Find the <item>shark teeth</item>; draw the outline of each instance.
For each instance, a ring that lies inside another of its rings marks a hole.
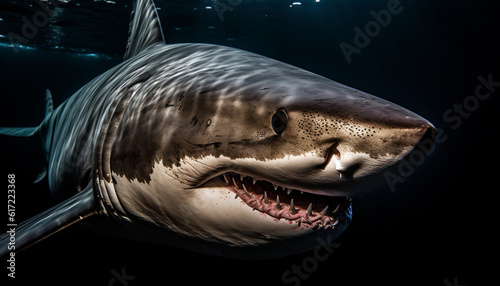
[[[265,204],[269,204],[270,202],[268,198],[267,192],[265,190],[264,192],[264,197],[263,195],[264,202]]]
[[[289,212],[289,213],[293,215],[298,213],[298,211],[299,210],[295,209],[294,199],[292,198],[290,203]]]
[[[247,197],[252,198],[254,197],[249,193],[244,184],[242,184],[244,191],[247,196]]]
[[[275,205],[275,209],[277,210],[281,210],[281,206],[279,196],[278,194],[276,200]]]
[[[274,217],[278,221],[283,218],[291,223],[296,223],[297,227],[304,228],[312,227],[315,229],[333,227],[339,223],[345,223],[350,221],[350,215],[351,199],[344,197],[332,197],[316,195],[286,187],[280,186],[271,182],[241,174],[231,173],[225,173],[220,176],[221,182],[236,194],[235,199],[239,199],[253,209]]]
[[[312,213],[312,203],[310,203],[307,209],[306,214],[308,216],[310,216]]]
[[[232,180],[234,188],[238,189],[239,188],[233,176]]]

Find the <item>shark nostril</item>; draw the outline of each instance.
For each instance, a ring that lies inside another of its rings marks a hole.
[[[337,148],[338,144],[336,141],[326,152],[326,158],[325,162],[322,167],[323,171],[330,163],[332,159],[332,158],[336,157],[337,158],[333,160],[340,160],[341,154]]]
[[[340,150],[339,152],[337,148],[340,143],[334,143],[327,151],[326,159],[324,163],[321,168],[325,170],[327,166],[333,162],[335,169],[339,174],[339,178],[346,180],[352,180],[354,176],[355,172],[361,168],[362,164],[361,162],[351,162],[346,165],[341,163],[341,155]]]

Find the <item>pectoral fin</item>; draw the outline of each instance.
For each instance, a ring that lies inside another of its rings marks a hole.
[[[49,209],[18,225],[8,225],[9,228],[8,232],[0,237],[0,256],[3,256],[12,251],[12,250],[19,251],[75,223],[96,213],[92,187],[90,183],[88,187],[79,193],[63,202]],[[10,229],[15,235],[15,249],[8,248],[11,234]]]

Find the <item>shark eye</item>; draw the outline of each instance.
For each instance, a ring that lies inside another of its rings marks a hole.
[[[278,135],[280,135],[285,129],[287,125],[288,121],[288,117],[286,112],[282,109],[278,109],[275,113],[272,118],[272,125],[274,132]]]

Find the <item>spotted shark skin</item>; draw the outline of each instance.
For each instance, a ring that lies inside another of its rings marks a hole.
[[[23,136],[40,135],[47,156],[49,188],[54,195],[67,200],[22,225],[20,246],[26,246],[88,216],[108,217],[112,234],[153,242],[177,246],[209,254],[258,258],[285,256],[314,248],[316,238],[322,236],[332,240],[343,232],[351,219],[351,197],[364,192],[382,178],[382,172],[409,154],[421,139],[433,136],[434,128],[426,119],[392,103],[293,66],[256,54],[228,47],[205,44],[184,44],[166,45],[153,2],[149,0],[138,0],[133,13],[127,50],[124,61],[87,84],[56,109],[52,111],[49,92],[46,118],[39,127],[26,129],[0,128],[0,134]],[[0,238],[3,253],[8,237]],[[57,224],[46,218],[58,218]]]

